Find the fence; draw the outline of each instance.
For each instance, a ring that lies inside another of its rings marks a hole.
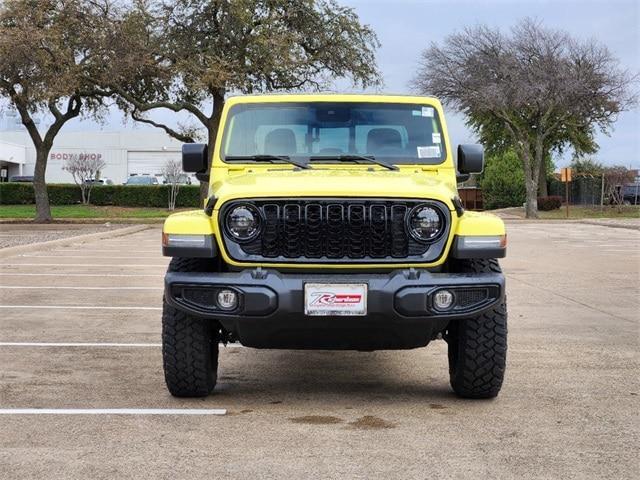
[[[475,187],[463,187],[458,189],[458,193],[461,200],[465,209],[472,210],[483,210],[483,204],[482,189]]]
[[[575,176],[569,186],[569,198],[570,204],[576,205],[597,206],[601,205],[602,187],[602,177],[584,176]],[[557,195],[562,197],[564,202],[565,194],[565,184],[554,178],[549,182],[549,196]]]

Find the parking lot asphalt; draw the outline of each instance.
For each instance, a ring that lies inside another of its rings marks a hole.
[[[222,347],[217,392],[205,399],[174,399],[165,390],[161,366],[160,319],[163,274],[168,260],[160,255],[158,229],[5,258],[0,266],[0,407],[0,418],[0,479],[151,478],[400,478],[465,478],[628,479],[638,475],[639,409],[640,232],[594,225],[551,223],[509,223],[509,256],[501,262],[507,277],[509,313],[509,345],[507,377],[500,397],[490,401],[458,400],[449,389],[445,342],[438,341],[418,350],[373,352],[262,351],[241,347]],[[38,415],[14,409],[73,409]],[[171,410],[146,411],[137,409],[184,409],[200,415],[177,415]],[[193,409],[226,409],[226,416],[197,411]],[[134,409],[126,415],[103,409]]]

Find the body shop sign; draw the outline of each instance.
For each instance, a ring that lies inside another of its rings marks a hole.
[[[69,160],[78,156],[82,159],[87,158],[93,160],[98,160],[102,158],[102,153],[88,153],[84,152],[80,153],[60,152],[53,152],[49,155],[51,160],[63,160],[61,161]]]

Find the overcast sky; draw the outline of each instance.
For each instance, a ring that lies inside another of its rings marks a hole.
[[[354,7],[362,22],[371,25],[378,35],[382,45],[378,53],[378,63],[384,77],[386,93],[411,93],[410,80],[414,76],[421,51],[432,42],[440,42],[448,35],[466,26],[481,23],[507,30],[520,19],[527,16],[540,20],[544,25],[565,30],[577,38],[595,38],[609,47],[620,60],[624,68],[640,73],[640,0],[469,0],[339,0],[342,4]],[[598,135],[599,150],[597,157],[602,163],[640,166],[640,108],[621,114],[610,135]],[[474,142],[473,134],[464,126],[464,118],[448,110],[447,115],[452,144]],[[77,120],[64,127],[65,131],[87,129],[122,130],[122,116],[115,112],[106,118],[106,123],[100,126],[87,121]],[[565,166],[571,158],[566,154],[564,158],[555,159],[557,166]],[[169,119],[171,114],[160,114],[154,118]],[[135,128],[151,128],[145,126]]]

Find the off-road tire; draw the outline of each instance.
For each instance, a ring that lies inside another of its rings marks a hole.
[[[190,316],[172,307],[163,298],[162,333],[162,347],[165,382],[171,394],[178,397],[201,397],[209,395],[215,386],[217,378],[219,327],[215,322]],[[168,272],[190,272],[207,271],[209,265],[200,259],[173,258],[168,268]]]
[[[448,352],[450,379],[451,385],[456,394],[462,397],[479,399],[496,397],[501,389],[505,373],[507,346],[507,313],[506,300],[480,315],[462,320],[455,320],[450,323],[445,337],[448,343]],[[458,261],[452,266],[452,270],[459,273],[501,273],[497,259],[474,259]]]

